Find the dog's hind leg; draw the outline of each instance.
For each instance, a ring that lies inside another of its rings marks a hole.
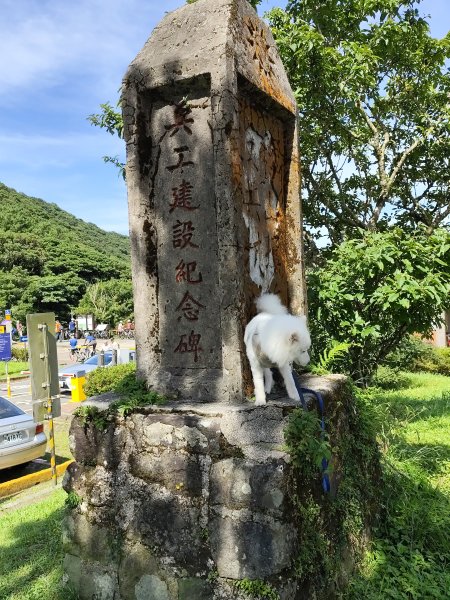
[[[294,400],[299,401],[300,399],[298,392],[296,388],[292,373],[292,367],[288,364],[281,367],[279,367],[280,372],[284,380],[285,385],[287,393],[289,398]]]
[[[253,377],[255,396],[255,405],[261,405],[266,404],[266,398],[264,388],[264,374],[263,370],[259,364],[251,364],[251,369]]]
[[[265,393],[267,394],[271,393],[273,386],[273,377],[272,372],[270,368],[265,368],[264,371]]]

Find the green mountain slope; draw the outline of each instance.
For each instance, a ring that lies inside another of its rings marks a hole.
[[[130,277],[129,239],[121,234],[107,232],[90,223],[86,223],[56,206],[20,193],[0,183],[0,310],[11,307],[14,318],[24,319],[26,312],[54,311],[62,320],[67,320],[71,308],[76,306],[89,283]]]

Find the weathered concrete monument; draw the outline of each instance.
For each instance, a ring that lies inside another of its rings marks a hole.
[[[70,437],[74,461],[63,480],[71,502],[64,528],[66,578],[82,600],[293,600],[332,597],[351,562],[343,534],[340,538],[334,529],[341,513],[335,510],[333,519],[324,516],[325,500],[314,459],[309,458],[310,470],[302,469],[286,450],[284,434],[296,407],[294,402],[272,396],[267,406],[255,406],[248,400],[252,387],[243,344],[244,327],[255,312],[254,299],[263,291],[277,292],[295,314],[305,311],[295,102],[269,30],[246,0],[202,0],[167,14],[129,68],[122,89],[134,289],[138,376],[171,400],[162,406],[142,406],[125,416],[111,408],[109,395],[90,400],[91,409],[73,419]],[[355,459],[355,413],[343,376],[310,379],[307,385],[324,393],[331,445],[339,449],[334,453],[331,497],[335,496],[347,454]],[[328,553],[338,558],[332,576],[323,577],[322,566],[331,563]],[[356,464],[351,473],[363,480],[370,466]]]
[[[276,292],[296,314],[305,310],[305,292],[303,278],[300,200],[295,101],[270,32],[246,1],[201,0],[166,16],[133,62],[124,78],[122,102],[127,153],[127,179],[133,264],[138,371],[155,388],[194,401],[241,402],[250,383],[243,345],[243,329],[255,311],[254,300],[263,291]]]

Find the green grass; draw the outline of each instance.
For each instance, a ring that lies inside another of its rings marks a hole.
[[[0,599],[17,600],[74,600],[78,597],[62,585],[63,568],[62,570],[63,553],[61,541],[61,524],[64,512],[65,492],[60,489],[53,492],[48,498],[30,506],[0,514],[0,529],[2,533],[0,537]]]
[[[21,371],[29,369],[29,362],[13,361],[8,361],[8,374],[12,377],[10,378],[18,377],[22,376]],[[0,364],[0,380],[6,380],[6,367],[3,361]]]
[[[382,510],[371,549],[366,553],[360,572],[353,580],[346,598],[372,600],[392,599],[405,600],[442,600],[450,596],[450,377],[416,373],[408,374],[409,382],[407,387],[394,391],[368,390],[366,394],[375,408],[378,419],[379,441],[383,451],[383,488],[380,492]]]
[[[69,431],[72,416],[67,415],[58,418],[54,420],[55,451],[56,453],[56,465],[73,459],[73,457],[69,449]],[[44,425],[47,438],[49,437],[49,428],[47,420]],[[47,443],[47,451],[43,458],[44,458],[50,461],[50,453],[48,450],[49,447]]]

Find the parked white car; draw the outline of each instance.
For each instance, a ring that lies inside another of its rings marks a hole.
[[[44,424],[34,422],[33,417],[27,414],[11,402],[5,398],[0,396],[0,469],[4,469],[25,463],[45,455],[47,440],[44,430]]]

